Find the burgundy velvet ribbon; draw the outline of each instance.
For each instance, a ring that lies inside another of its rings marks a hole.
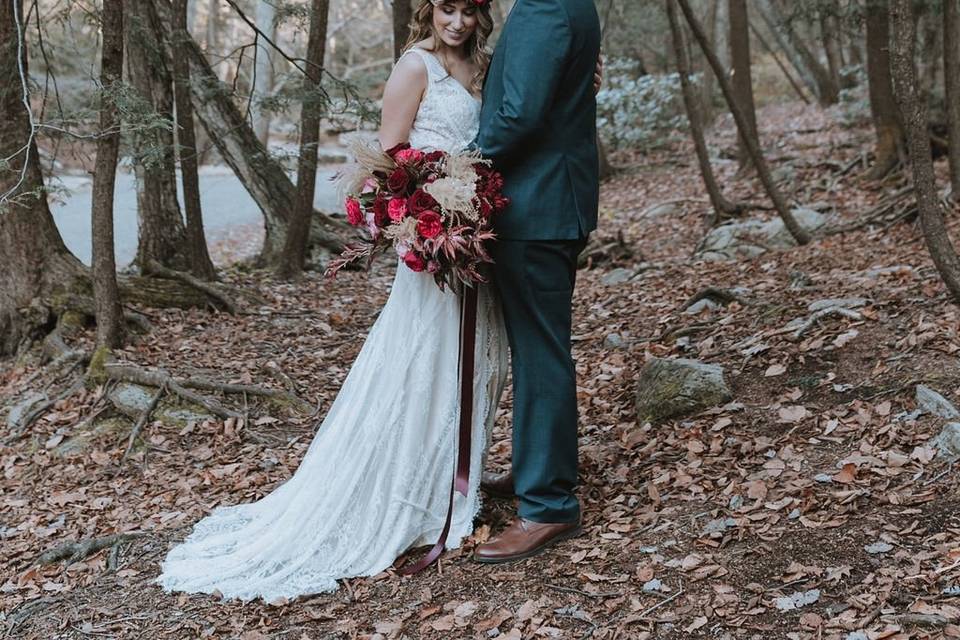
[[[397,572],[402,575],[413,575],[431,565],[443,552],[451,525],[453,510],[454,493],[458,492],[466,498],[469,486],[469,478],[473,413],[474,377],[478,295],[477,286],[465,286],[461,301],[460,349],[459,360],[460,395],[460,413],[458,447],[455,472],[451,487],[448,508],[444,526],[437,542],[420,560],[403,566]]]

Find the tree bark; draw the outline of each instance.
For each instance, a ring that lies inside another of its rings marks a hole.
[[[113,205],[116,169],[120,137],[118,128],[120,121],[115,99],[111,92],[122,81],[123,65],[123,0],[104,0],[102,10],[102,51],[101,84],[103,88],[100,110],[100,126],[101,136],[98,140],[92,191],[92,259],[93,283],[97,329],[97,346],[112,349],[120,346],[123,338],[122,327],[123,316],[119,299],[114,246]]]
[[[275,266],[283,250],[289,218],[295,206],[296,188],[280,163],[270,157],[246,119],[233,101],[229,87],[222,83],[211,68],[196,42],[192,38],[183,44],[180,53],[189,61],[192,92],[190,93],[195,115],[227,163],[264,214],[265,230],[264,243],[257,261],[260,266]],[[347,229],[346,224],[315,211],[310,237],[310,243],[338,253],[344,248],[340,235]],[[169,28],[171,13],[170,0],[155,0],[164,29]]]
[[[738,211],[738,207],[725,199],[713,173],[708,150],[705,141],[702,121],[694,91],[689,79],[690,67],[685,40],[676,14],[676,9],[672,0],[666,0],[666,6],[678,71],[680,78],[683,98],[702,178],[714,210],[713,222]]]
[[[744,135],[748,130],[748,121],[737,102],[724,70],[715,53],[710,46],[702,27],[693,12],[687,0],[676,0],[680,7],[695,37],[713,69],[737,125],[738,131],[746,143],[753,163],[757,170],[760,179],[788,231],[798,244],[807,244],[810,240],[810,236],[806,230],[798,224],[790,211],[786,201],[774,182],[759,145],[750,135]]]
[[[821,36],[827,61],[827,70],[831,78],[831,83],[839,88],[844,86],[841,71],[843,64],[839,41],[839,28],[836,17],[839,10],[839,4],[837,0],[821,0],[818,9],[818,14]]]
[[[944,53],[945,99],[947,115],[949,148],[949,168],[951,184],[951,195],[954,200],[960,201],[960,0],[944,0]]]
[[[274,66],[275,50],[261,38],[258,42],[256,53],[257,57],[251,91],[259,102],[269,96],[273,90],[274,80]],[[276,42],[277,31],[275,6],[269,1],[261,0],[256,3],[256,24]],[[255,133],[263,146],[268,148],[269,138],[269,132],[272,119],[272,115],[269,109],[264,109],[260,104],[256,104],[253,115]]]
[[[822,106],[827,106],[835,104],[839,101],[839,85],[835,82],[828,69],[822,65],[792,24],[784,18],[782,11],[776,2],[771,1],[768,5],[773,12],[774,22],[782,25],[783,30],[794,49],[802,61],[804,67],[808,70],[815,82],[818,99]]]
[[[741,168],[747,166],[750,156],[744,136],[750,135],[759,147],[759,140],[753,94],[749,37],[749,25],[746,0],[728,0],[729,20],[729,35],[732,83],[734,98],[745,116],[747,125],[746,131],[741,133],[738,145],[738,157]]]
[[[322,70],[324,63],[329,7],[329,0],[312,0],[308,43],[306,76],[303,81],[302,90],[304,94],[301,110],[301,126],[297,183],[297,195],[295,208],[290,222],[283,254],[280,258],[277,273],[279,278],[289,280],[299,276],[303,270],[306,259],[310,221],[312,216],[316,179],[320,123],[324,110],[325,102],[321,93]]]
[[[154,262],[183,271],[187,266],[185,227],[177,198],[172,83],[167,50],[152,0],[125,0],[127,63],[129,82],[152,109],[155,117],[162,121],[162,125],[139,131],[134,135],[134,165],[138,183],[138,216],[139,240],[135,263],[144,273],[147,264]]]
[[[412,5],[410,0],[392,0],[393,26],[394,60],[398,59],[407,40],[410,34],[410,25],[413,15]]]
[[[208,252],[203,224],[199,185],[197,149],[190,92],[191,87],[189,61],[182,51],[190,37],[187,28],[188,0],[174,0],[174,30],[171,44],[174,52],[173,65],[178,149],[186,217],[186,237],[189,271],[198,278],[210,280],[216,279],[216,272]]]
[[[889,13],[888,0],[868,0],[866,15],[867,64],[868,90],[872,116],[876,137],[874,165],[865,177],[875,180],[882,178],[899,165],[905,153],[905,135],[893,91],[890,64],[889,35]]]
[[[792,45],[778,25],[778,17],[770,0],[766,0],[755,5],[765,25],[779,47],[784,53],[786,57],[809,92],[819,100],[819,89],[816,82],[811,73],[806,67],[800,55]]]
[[[776,51],[767,41],[751,21],[750,24],[750,30],[763,47],[771,56],[798,96],[805,104],[810,104],[810,101],[797,81],[787,67],[781,60]]]
[[[9,159],[8,163],[0,168],[0,269],[4,274],[0,281],[0,355],[15,353],[21,345],[49,331],[55,321],[44,299],[72,286],[75,279],[86,274],[86,269],[66,248],[50,214],[39,163],[39,156],[24,95],[27,73],[27,44],[24,39],[27,32],[22,0],[4,0],[0,5],[0,157]]]
[[[921,99],[916,70],[914,64],[916,49],[916,27],[913,13],[912,0],[890,0],[891,56],[893,76],[896,83],[896,94],[906,128],[915,189],[923,233],[932,259],[955,302],[960,303],[960,259],[949,238],[944,219],[944,212],[937,195],[929,134],[926,102]]]

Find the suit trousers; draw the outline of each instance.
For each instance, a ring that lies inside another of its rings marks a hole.
[[[492,246],[495,282],[500,294],[511,353],[513,385],[512,469],[520,516],[536,522],[565,523],[579,521],[581,508],[574,492],[578,479],[578,419],[575,369],[571,352],[572,298],[576,276],[577,257],[587,243],[587,237],[574,240],[545,241],[499,239]]]

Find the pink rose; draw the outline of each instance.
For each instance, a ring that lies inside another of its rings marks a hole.
[[[440,234],[442,230],[442,220],[440,214],[429,210],[422,213],[418,216],[417,229],[419,234],[425,238],[433,238]]]
[[[416,164],[423,160],[424,156],[423,152],[414,148],[407,148],[399,151],[395,154],[394,159],[398,164],[411,165]]]
[[[416,272],[420,272],[424,270],[426,265],[423,259],[414,251],[409,251],[403,258],[406,265],[412,270]]]
[[[345,205],[348,223],[354,226],[360,226],[363,222],[363,216],[361,207],[359,201],[349,196],[345,201]]]
[[[407,215],[407,208],[406,199],[402,198],[397,198],[395,197],[390,200],[388,204],[388,212],[389,218],[395,222],[401,221]]]

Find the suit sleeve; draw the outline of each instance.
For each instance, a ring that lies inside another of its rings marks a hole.
[[[558,90],[572,43],[572,32],[566,12],[558,0],[518,0],[514,10],[519,13],[510,17],[511,27],[520,31],[510,36],[505,43],[503,76],[504,94],[499,109],[479,133],[475,143],[484,157],[496,159],[507,155],[522,145],[527,137],[536,132],[541,125]]]

